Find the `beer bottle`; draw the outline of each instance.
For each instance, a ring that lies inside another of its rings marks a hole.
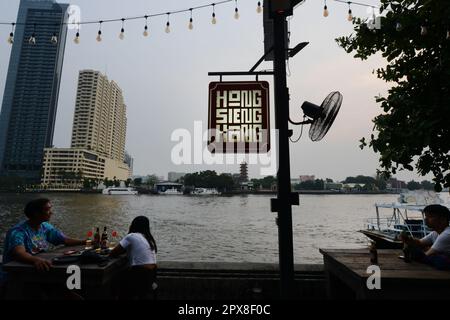
[[[106,249],[108,246],[108,239],[107,228],[105,225],[101,238],[101,247],[102,249]]]
[[[378,263],[378,255],[376,245],[374,241],[371,241],[369,248],[370,257],[370,261],[373,265],[377,265]]]
[[[98,228],[97,226],[96,231],[94,235],[93,247],[96,249],[100,247],[100,235],[99,226]]]

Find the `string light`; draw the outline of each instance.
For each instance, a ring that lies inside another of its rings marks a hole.
[[[213,10],[211,23],[215,25],[217,22],[215,11],[215,3],[213,3],[212,6]]]
[[[29,44],[34,45],[36,44],[36,36],[35,32],[36,28],[36,24],[34,24],[34,27],[33,32],[31,36],[28,41]]]
[[[170,27],[170,18],[169,20],[170,16],[170,12],[168,12],[167,15],[167,21],[165,31],[166,33],[170,33],[171,32]]]
[[[193,22],[192,12],[192,8],[188,9],[190,10],[190,18],[189,22],[188,27],[189,30],[193,30],[194,27]]]
[[[102,31],[101,29],[103,21],[100,21],[99,24],[99,28],[98,33],[96,38],[97,42],[101,42],[102,40]]]
[[[324,4],[323,17],[328,17],[329,15],[329,13],[327,5],[326,0],[324,2]]]
[[[11,43],[11,46],[14,42],[14,33],[15,23],[10,24],[12,25],[12,28],[9,36],[7,40],[10,45]]]
[[[124,25],[125,20],[131,19],[133,20],[145,18],[145,25],[143,34],[146,38],[149,34],[148,29],[148,18],[151,17],[167,14],[167,21],[165,31],[167,33],[171,33],[169,15],[170,17],[171,12],[167,13],[161,13],[150,15],[141,16],[117,19],[112,19],[105,21],[106,22],[122,21],[122,28],[119,37],[122,41],[125,38]],[[212,15],[211,24],[217,24],[217,19],[215,11],[215,5],[228,3],[234,0],[223,0],[223,1],[218,2],[191,8],[184,10],[178,10],[171,13],[190,12],[190,17],[188,27],[189,30],[193,30],[193,10],[204,8],[212,6]],[[354,17],[352,12],[351,5],[358,5],[366,7],[371,7],[373,10],[373,24],[376,24],[375,7],[367,4],[342,0],[333,0],[348,5],[348,13],[347,20],[352,22]],[[97,22],[93,21],[79,22],[76,35],[73,40],[76,44],[80,44],[80,25],[98,23],[99,27],[98,33],[96,39],[98,42],[102,42],[102,24],[104,21],[101,20]],[[0,25],[10,24],[12,27],[9,37],[7,38],[7,42],[12,45],[14,42],[14,35],[16,23],[12,23],[0,22]],[[36,24],[34,24],[33,32],[27,42],[32,45],[36,44]],[[426,24],[421,25],[420,33],[423,37],[428,34],[428,28]],[[235,10],[234,18],[239,20],[240,16],[237,1],[235,0]],[[329,13],[327,5],[327,0],[324,0],[324,5],[323,16],[328,17]],[[54,44],[58,44],[58,37],[56,33],[53,33],[50,41]],[[263,11],[261,1],[258,1],[256,10],[258,14]],[[401,31],[403,28],[402,23],[398,22],[395,25],[395,31]],[[450,41],[450,31],[448,28],[446,34],[446,39]],[[72,24],[65,22],[60,25],[65,25]],[[19,23],[26,26],[28,23]],[[47,24],[39,24],[43,26]]]
[[[239,16],[239,11],[237,5],[237,0],[235,0],[235,12],[234,17],[237,21],[239,19],[240,15]]]
[[[262,11],[262,8],[260,0],[259,2],[258,0],[256,12],[259,13],[263,12]]]
[[[125,35],[124,31],[125,33],[124,24],[125,20],[124,18],[120,19],[122,20],[122,26],[121,31],[119,35],[119,39],[122,40],[124,40],[125,36]]]
[[[348,5],[349,7],[347,20],[351,22],[353,19],[353,17],[351,7],[351,2],[348,2]]]
[[[145,19],[146,20],[143,34],[144,37],[148,37],[149,34],[148,29],[148,17],[146,14]]]

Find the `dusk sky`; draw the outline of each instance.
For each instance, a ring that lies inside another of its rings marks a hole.
[[[70,30],[68,34],[57,116],[54,143],[55,147],[69,147],[70,143],[79,69],[94,69],[106,73],[109,79],[116,81],[123,90],[127,109],[128,124],[126,150],[134,157],[134,175],[156,174],[166,176],[168,171],[187,172],[210,169],[220,172],[238,172],[238,166],[174,165],[171,160],[171,150],[177,144],[169,139],[174,129],[183,128],[193,132],[194,121],[202,121],[206,131],[208,110],[208,83],[219,78],[207,76],[210,71],[248,71],[264,53],[263,15],[256,12],[257,0],[239,0],[240,20],[233,19],[235,1],[216,6],[217,25],[211,25],[211,7],[193,11],[194,30],[188,30],[189,13],[174,14],[170,16],[171,33],[165,33],[166,16],[149,19],[149,37],[143,38],[144,20],[127,21],[125,25],[125,40],[118,39],[121,22],[103,24],[103,42],[96,43],[98,25],[81,26],[81,44],[72,42],[77,30]],[[337,45],[334,38],[352,33],[352,24],[346,20],[348,5],[328,0],[329,18],[322,17],[323,0],[308,0],[294,11],[294,15],[290,21],[291,47],[302,41],[311,42],[306,48],[289,61],[288,85],[291,93],[290,112],[292,118],[298,120],[302,117],[300,106],[305,100],[320,104],[329,92],[338,90],[344,95],[343,103],[334,125],[321,142],[310,142],[308,135],[309,127],[305,127],[302,139],[296,144],[291,144],[291,174],[293,178],[306,174],[322,178],[341,180],[350,175],[374,175],[378,166],[378,155],[369,149],[360,150],[358,140],[371,135],[373,126],[371,119],[381,112],[373,97],[386,93],[388,85],[371,74],[373,70],[386,64],[380,56],[365,61],[356,60]],[[69,2],[81,8],[81,21],[102,20],[168,12],[211,3],[203,0],[171,0],[159,1],[137,0],[74,0]],[[0,100],[2,100],[10,53],[6,39],[10,31],[9,26],[0,26],[2,40],[0,44]],[[20,0],[0,1],[0,22],[15,22]],[[354,6],[352,10],[355,16],[368,17],[367,8]],[[396,176],[406,180],[424,180],[413,173],[401,173]],[[250,165],[250,177],[259,177],[259,167]],[[230,77],[223,80],[254,80],[254,77]],[[271,91],[271,125],[275,124],[273,113],[273,91]],[[272,63],[264,62],[258,70],[272,69]],[[366,4],[377,5],[377,0],[364,0]],[[260,77],[269,82],[273,90],[272,77]],[[300,129],[294,128],[294,139],[298,136]]]

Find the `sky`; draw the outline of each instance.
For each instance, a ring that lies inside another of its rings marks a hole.
[[[208,103],[208,83],[219,78],[207,76],[210,71],[248,71],[264,53],[263,15],[256,12],[257,0],[238,0],[240,19],[234,19],[234,2],[216,6],[217,25],[211,24],[211,7],[193,11],[194,29],[188,30],[189,13],[174,14],[170,16],[171,33],[165,33],[166,15],[149,19],[149,37],[143,37],[144,20],[125,21],[125,40],[118,39],[121,22],[103,24],[103,42],[96,43],[98,24],[82,26],[78,45],[73,42],[76,30],[69,30],[67,41],[54,139],[54,147],[69,147],[70,143],[79,69],[92,69],[101,71],[122,88],[127,108],[128,123],[126,149],[134,158],[134,175],[156,174],[167,177],[168,171],[191,172],[206,170],[237,173],[239,165],[175,165],[171,159],[171,153],[177,142],[170,140],[175,129],[186,129],[193,133],[195,121],[201,121],[203,128],[207,129]],[[340,91],[343,95],[343,104],[333,126],[323,140],[314,143],[309,140],[307,126],[303,130],[303,135],[299,142],[290,144],[292,179],[302,175],[314,175],[318,178],[331,178],[339,182],[348,176],[365,175],[373,176],[377,170],[379,155],[368,149],[360,150],[358,141],[363,137],[369,137],[373,127],[372,119],[382,111],[375,101],[375,96],[386,94],[389,85],[376,78],[372,71],[386,64],[382,57],[376,56],[364,61],[355,59],[336,44],[335,38],[352,33],[352,24],[346,20],[348,8],[346,4],[328,1],[329,17],[322,17],[323,0],[308,0],[296,8],[289,22],[291,47],[300,42],[308,41],[309,45],[288,62],[288,84],[290,92],[290,115],[294,121],[302,118],[300,106],[306,100],[320,105],[330,91]],[[80,7],[82,21],[95,21],[169,12],[212,3],[206,0],[169,0],[159,1],[137,0],[73,0],[69,3]],[[0,99],[2,101],[10,52],[6,39],[10,31],[9,26],[0,26],[0,35],[4,35],[5,41],[0,41]],[[20,0],[0,1],[0,22],[15,21]],[[399,179],[420,181],[425,178],[411,172],[403,172],[396,175]],[[275,124],[272,77],[266,76],[259,79],[269,81],[271,88],[271,125]],[[366,7],[352,7],[353,14],[358,17],[368,17]],[[258,165],[249,165],[249,177],[259,177],[261,171]],[[223,81],[254,80],[254,77],[226,77]],[[258,70],[272,70],[272,62],[263,62]],[[364,0],[366,4],[377,5],[378,0]],[[298,137],[301,128],[294,127],[294,138]]]

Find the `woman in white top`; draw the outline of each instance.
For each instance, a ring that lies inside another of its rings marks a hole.
[[[144,216],[137,216],[132,222],[130,226],[128,235],[123,238],[119,243],[111,252],[111,256],[117,256],[126,252],[129,260],[130,268],[121,277],[121,281],[119,298],[129,299],[134,298],[145,298],[151,292],[152,286],[156,279],[156,272],[157,268],[156,259],[157,248],[155,240],[150,231],[149,219]]]

